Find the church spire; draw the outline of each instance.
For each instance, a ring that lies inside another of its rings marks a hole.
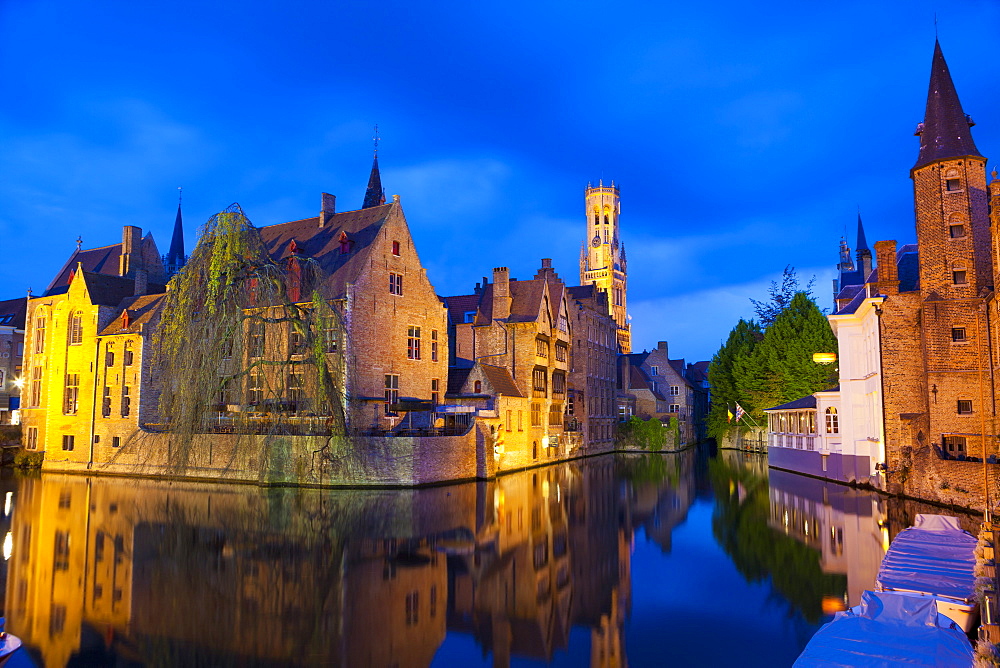
[[[858,218],[856,255],[858,261],[857,264],[857,269],[860,273],[860,282],[863,283],[867,280],[872,270],[872,253],[867,243],[860,213],[859,211]]]
[[[168,253],[164,260],[165,267],[168,278],[176,273],[186,262],[186,257],[184,253],[184,247],[182,217],[182,189],[178,188],[179,193],[178,206],[172,237]]]
[[[914,170],[939,160],[967,156],[982,157],[974,143],[970,129],[974,122],[963,110],[938,41],[936,39],[932,63],[932,67],[924,120],[917,128],[916,135],[920,136],[920,150]]]
[[[377,157],[378,143],[379,138],[377,124],[374,129],[375,133],[374,140],[375,144],[373,162],[372,168],[362,208],[368,208],[384,204],[386,200],[384,190],[381,183]]]

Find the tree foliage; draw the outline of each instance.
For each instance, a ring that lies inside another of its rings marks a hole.
[[[751,355],[754,349],[763,338],[764,334],[757,322],[740,319],[729,335],[727,340],[713,358],[708,371],[708,378],[712,393],[712,402],[707,420],[707,432],[711,437],[720,438],[732,427],[728,415],[729,407],[744,398],[736,384],[733,368],[736,361]]]
[[[786,265],[783,271],[782,278],[780,285],[777,281],[772,281],[768,291],[769,297],[768,301],[760,301],[750,298],[762,327],[766,329],[772,324],[779,314],[785,310],[790,304],[795,295],[799,292],[804,292],[808,298],[813,299],[812,290],[815,280],[815,276],[810,279],[804,290],[800,288],[799,280],[795,268],[791,265]]]
[[[713,359],[709,369],[709,382],[712,388],[713,402],[708,421],[709,434],[717,439],[739,426],[727,420],[729,411],[738,403],[749,415],[748,424],[764,424],[765,409],[826,389],[836,384],[836,368],[813,363],[812,356],[814,352],[833,352],[837,350],[837,342],[828,321],[806,291],[795,292],[763,332],[755,322],[741,320],[733,330],[728,339]],[[771,307],[783,302],[784,296],[772,293]],[[790,274],[794,279],[794,270],[786,267],[786,279]]]
[[[186,265],[170,282],[152,344],[158,377],[165,379],[159,402],[159,423],[172,434],[171,464],[181,468],[188,463],[192,441],[197,434],[215,431],[237,434],[238,448],[259,448],[263,441],[252,436],[305,433],[333,436],[344,433],[344,370],[342,357],[335,353],[344,334],[340,316],[321,292],[325,276],[313,259],[295,256],[280,265],[271,258],[260,235],[236,203],[205,222],[198,244]]]

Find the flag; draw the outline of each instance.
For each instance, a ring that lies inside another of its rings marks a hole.
[[[736,411],[735,418],[737,422],[746,414],[745,410],[740,406],[737,401],[736,406]]]
[[[732,412],[727,403],[727,423],[731,423],[733,418],[733,412]]]

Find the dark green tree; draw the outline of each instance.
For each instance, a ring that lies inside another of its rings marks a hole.
[[[734,363],[739,359],[750,356],[754,349],[763,338],[764,334],[760,326],[753,320],[748,321],[741,319],[730,333],[729,337],[713,358],[708,371],[709,383],[712,389],[712,402],[707,420],[708,435],[718,439],[737,425],[729,421],[728,410],[736,401],[746,401],[738,388],[734,375]]]
[[[733,375],[737,389],[744,399],[741,404],[757,422],[762,423],[764,409],[826,389],[836,384],[836,367],[813,363],[812,354],[818,352],[832,352],[837,350],[837,342],[827,319],[806,292],[798,292],[767,329],[761,342],[751,353],[734,360]]]
[[[766,329],[772,324],[779,314],[787,308],[796,294],[803,291],[809,299],[813,299],[812,288],[815,282],[815,276],[810,279],[804,290],[800,288],[799,280],[795,268],[791,265],[787,265],[783,271],[782,280],[779,286],[778,281],[772,281],[768,291],[769,297],[768,301],[760,301],[750,298],[762,327]]]

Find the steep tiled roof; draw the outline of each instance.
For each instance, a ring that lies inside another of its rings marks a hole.
[[[537,320],[541,311],[542,298],[545,291],[545,281],[532,279],[525,281],[510,281],[510,289],[512,300],[510,322],[533,322]]]
[[[480,364],[484,374],[494,389],[499,393],[507,396],[522,397],[526,396],[521,392],[511,374],[509,369],[492,365]]]
[[[472,367],[464,368],[457,368],[453,367],[448,369],[448,377],[446,395],[453,396],[459,394],[462,388],[465,384],[472,370]]]
[[[919,131],[920,139],[920,149],[914,169],[924,166],[938,160],[966,156],[977,156],[982,157],[974,143],[971,133],[971,122],[964,112],[961,105],[939,43],[935,41],[931,74],[924,120]]]
[[[135,288],[134,280],[127,278],[88,272],[84,272],[83,275],[92,303],[107,306],[116,306],[128,297],[134,296]],[[160,293],[165,292],[165,286],[149,284],[149,293]]]
[[[75,271],[79,262],[83,271],[113,276],[117,276],[119,271],[119,260],[122,249],[122,243],[86,250],[76,250],[46,289],[44,296],[64,293],[68,290],[70,274]]]
[[[27,297],[22,297],[13,299],[0,301],[0,325],[7,326],[12,326],[18,329],[24,329],[26,318]]]
[[[272,225],[259,228],[266,248],[272,259],[281,265],[292,254],[289,248],[291,240],[295,240],[299,256],[312,258],[330,278],[326,284],[328,290],[327,297],[336,299],[344,296],[347,284],[355,282],[367,265],[372,246],[383,226],[397,204],[391,203],[364,209],[334,214],[330,216],[324,226],[320,228],[318,217]],[[343,233],[351,244],[350,253],[341,254],[341,239]]]
[[[165,293],[158,294],[135,296],[125,299],[117,305],[122,311],[105,329],[100,332],[101,336],[120,334],[136,333],[153,318],[162,307]],[[126,309],[129,313],[129,325],[126,329],[123,325],[123,314]]]
[[[910,244],[904,246],[897,251],[897,266],[898,276],[900,283],[899,288],[900,292],[906,292],[919,290],[919,257],[916,244]]]
[[[465,313],[477,311],[480,300],[480,295],[464,295],[445,297],[441,298],[448,310],[449,318],[453,324],[465,323]]]

